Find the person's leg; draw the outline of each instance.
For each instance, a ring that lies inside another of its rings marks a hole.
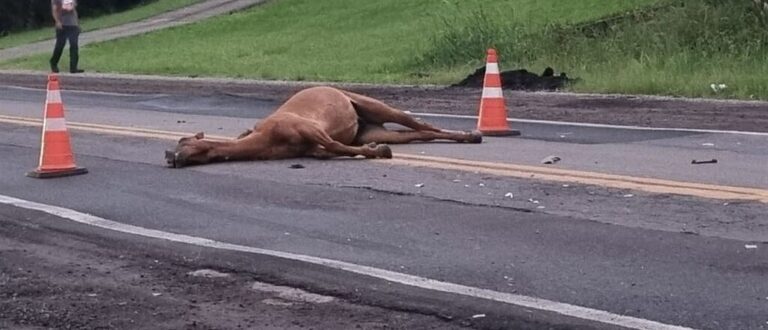
[[[55,73],[59,73],[58,63],[62,54],[64,46],[65,46],[66,38],[64,31],[64,29],[56,29],[56,40],[52,56],[50,62],[51,71]]]
[[[70,73],[80,73],[84,71],[78,68],[79,58],[79,40],[80,28],[77,26],[69,26],[64,28],[68,30],[67,37],[69,41],[70,59]]]

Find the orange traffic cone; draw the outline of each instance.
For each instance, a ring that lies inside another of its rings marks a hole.
[[[87,169],[75,165],[74,158],[70,144],[70,140],[66,125],[64,114],[64,109],[61,98],[58,76],[55,74],[49,74],[48,79],[46,104],[44,111],[43,131],[41,145],[41,154],[38,168],[31,172],[27,173],[27,176],[37,178],[48,178],[82,174],[88,173]]]
[[[487,54],[487,59],[482,96],[480,103],[478,122],[477,129],[485,135],[496,136],[507,136],[520,135],[519,131],[510,129],[507,120],[507,112],[502,89],[500,73],[497,57],[496,49],[488,49]]]

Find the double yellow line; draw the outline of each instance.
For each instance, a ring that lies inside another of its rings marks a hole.
[[[397,153],[393,159],[375,161],[391,164],[482,173],[501,176],[561,182],[575,183],[664,194],[671,194],[692,196],[713,199],[755,201],[768,204],[768,190],[753,188],[696,183],[650,178],[638,177],[544,167],[488,162],[441,157],[426,156],[402,153]],[[67,123],[68,129],[104,134],[129,136],[170,140],[176,140],[191,134],[178,132],[74,122]],[[42,126],[42,120],[22,117],[0,115],[0,122],[28,126]],[[230,139],[224,136],[206,135],[207,138],[218,140]]]

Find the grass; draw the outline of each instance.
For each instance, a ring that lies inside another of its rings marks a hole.
[[[157,0],[146,5],[138,7],[118,13],[110,15],[93,18],[85,18],[81,20],[81,27],[83,31],[87,31],[100,29],[119,25],[140,20],[157,15],[161,13],[180,8],[202,1],[203,0]],[[54,38],[53,28],[52,27],[16,32],[6,36],[0,37],[0,49],[4,49],[38,41],[46,40]]]
[[[430,73],[429,77],[417,77],[407,66],[424,51],[430,37],[441,28],[444,17],[460,17],[466,11],[483,6],[499,18],[514,20],[542,27],[553,19],[563,23],[583,21],[654,2],[656,0],[612,1],[606,7],[603,0],[582,0],[577,3],[554,0],[483,1],[479,0],[364,1],[354,0],[281,0],[244,12],[212,19],[204,22],[144,35],[89,46],[83,49],[81,57],[84,67],[97,71],[152,74],[217,76],[301,80],[386,82],[435,82],[448,81],[449,77],[441,72]],[[9,66],[45,70],[45,62],[43,55],[15,62]],[[476,57],[482,59],[484,51]]]
[[[751,2],[742,0],[645,0],[623,1],[591,0],[570,1],[552,0],[434,0],[410,1],[308,0],[280,0],[243,12],[145,35],[87,46],[81,57],[85,68],[103,72],[196,76],[218,76],[269,79],[390,83],[416,83],[449,84],[458,81],[484,63],[485,48],[492,46],[499,50],[501,69],[525,68],[538,73],[548,66],[582,79],[569,88],[575,91],[753,99],[768,99],[768,35],[768,28],[751,10]],[[46,54],[0,65],[6,68],[46,69]],[[724,91],[714,92],[709,86],[714,82],[728,85]]]

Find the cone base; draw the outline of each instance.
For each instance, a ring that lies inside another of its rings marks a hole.
[[[483,135],[484,136],[520,136],[521,134],[522,133],[518,130],[508,129],[503,129],[499,130],[480,130],[480,131]]]
[[[38,169],[27,173],[26,176],[34,178],[39,178],[43,179],[48,178],[52,178],[68,176],[79,175],[88,173],[88,169],[80,167],[74,167],[76,168],[62,170],[50,171],[42,171]]]

